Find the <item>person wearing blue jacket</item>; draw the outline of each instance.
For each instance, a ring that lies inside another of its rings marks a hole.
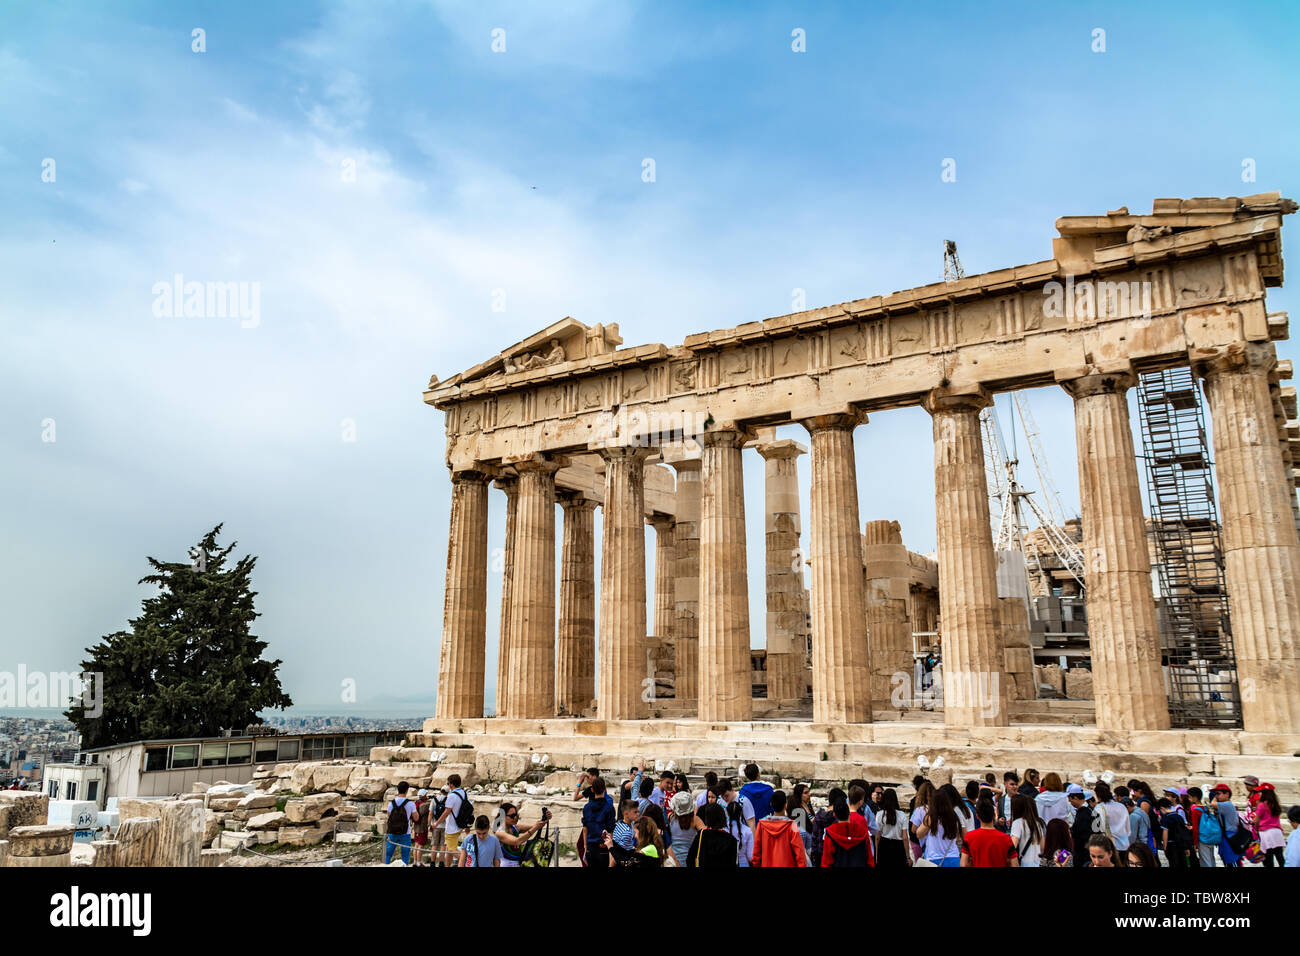
[[[742,797],[748,798],[753,807],[755,825],[771,814],[771,797],[774,789],[771,785],[759,780],[759,766],[753,762],[744,766],[744,772],[747,782],[739,791]]]
[[[609,852],[604,843],[604,834],[614,831],[616,823],[616,813],[613,799],[606,792],[606,785],[603,777],[597,777],[590,783],[592,795],[582,812],[582,822],[586,844],[585,864],[588,868],[595,867],[601,869],[609,869]]]

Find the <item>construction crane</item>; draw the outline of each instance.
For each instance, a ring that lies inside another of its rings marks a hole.
[[[954,282],[966,277],[958,255],[956,243],[952,240],[944,240],[944,282]]]
[[[996,512],[993,522],[995,549],[1021,551],[1030,565],[1041,565],[1050,552],[1082,587],[1085,573],[1082,549],[1065,533],[1062,509],[1025,402],[1017,394],[1013,399],[1013,412],[1011,416],[1012,442],[1008,448],[997,418],[996,405],[984,409],[981,414],[986,444],[986,465],[991,465],[989,487],[991,516]],[[1016,412],[1030,445],[1031,454],[1043,493],[1043,505],[1019,480],[1017,470],[1020,464],[1015,439]],[[1029,518],[1037,524],[1038,535],[1030,535]]]

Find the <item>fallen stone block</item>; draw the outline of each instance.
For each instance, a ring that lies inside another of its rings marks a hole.
[[[8,836],[10,858],[60,855],[69,853],[72,847],[75,829],[72,825],[42,825],[12,827]]]
[[[347,792],[348,796],[368,801],[377,801],[382,799],[388,787],[388,781],[384,777],[368,776],[351,778]]]
[[[289,822],[294,824],[309,823],[318,820],[329,811],[337,809],[341,804],[341,796],[334,792],[312,794],[302,798],[287,801],[284,811]]]
[[[200,866],[205,867],[216,867],[221,866],[232,856],[233,850],[226,848],[203,849],[201,856],[201,861]]]
[[[48,810],[49,796],[43,793],[24,791],[8,791],[0,790],[0,810],[7,810],[0,822],[0,837],[4,837],[10,829],[21,826],[42,825],[48,823]]]
[[[257,815],[248,820],[248,829],[256,831],[260,830],[277,829],[283,825],[289,819],[283,811],[273,811]]]
[[[239,801],[236,809],[243,811],[272,808],[277,804],[277,798],[273,795],[262,793],[254,793],[243,796]]]

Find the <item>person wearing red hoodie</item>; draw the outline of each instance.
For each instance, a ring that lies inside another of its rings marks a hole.
[[[838,801],[832,809],[837,821],[826,829],[821,860],[821,867],[873,867],[874,863],[869,827],[861,814],[851,812],[847,801]]]
[[[756,867],[804,867],[808,866],[802,839],[794,821],[785,814],[787,796],[783,790],[776,790],[771,795],[771,815],[758,821],[756,825],[751,866]]]

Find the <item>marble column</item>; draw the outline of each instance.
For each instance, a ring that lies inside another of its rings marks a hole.
[[[700,564],[700,530],[701,460],[694,459],[671,463],[677,473],[676,488],[676,540],[677,550],[675,596],[675,613],[674,696],[687,715],[696,709],[698,698],[699,653],[698,634]]]
[[[1212,357],[1199,362],[1211,415],[1227,584],[1244,728],[1247,732],[1292,733],[1300,723],[1300,547],[1291,503],[1296,491],[1284,467],[1269,398],[1269,376],[1277,359],[1272,345],[1251,343],[1222,349]]]
[[[470,718],[483,716],[485,665],[487,554],[487,475],[474,471],[463,471],[452,474],[452,495],[436,714],[440,718]]]
[[[813,660],[813,721],[863,723],[873,720],[866,614],[853,433],[855,427],[867,419],[860,414],[836,414],[802,420],[811,437],[810,525],[811,601]]]
[[[1126,395],[1136,379],[1123,371],[1108,374],[1092,373],[1059,382],[1074,399],[1086,588],[1085,592],[1097,726],[1099,730],[1162,730],[1170,727],[1145,523]]]
[[[672,643],[675,632],[676,606],[675,594],[676,572],[676,550],[675,523],[672,517],[656,515],[646,520],[654,527],[656,534],[655,567],[655,601],[653,634],[660,643]]]
[[[514,540],[514,569],[511,596],[509,673],[506,678],[510,718],[537,718],[553,716],[555,707],[555,505],[556,501],[554,476],[560,464],[535,454],[531,459],[514,463],[518,474],[518,499]]]
[[[605,495],[603,517],[597,711],[601,720],[640,719],[648,717],[648,700],[643,699],[644,680],[647,676],[646,631],[646,582],[644,516],[644,460],[649,451],[644,448],[603,448],[600,453],[605,462]]]
[[[504,491],[507,497],[505,532],[503,555],[503,572],[499,631],[498,670],[496,689],[496,716],[509,717],[510,707],[506,695],[509,685],[510,646],[509,642],[512,586],[514,559],[514,540],[517,510],[517,479],[512,476],[495,480],[494,486]]]
[[[563,511],[563,535],[558,626],[556,710],[558,714],[579,715],[588,711],[595,697],[595,648],[594,511],[597,503],[574,492],[558,495]]]
[[[995,551],[992,538],[984,457],[979,413],[993,401],[985,390],[962,392],[940,387],[927,394],[923,405],[931,415],[935,450],[935,483],[945,725],[952,727],[1001,726],[1009,725],[1009,694],[1003,670],[1003,653],[996,626],[998,610]]]
[[[774,701],[802,699],[805,680],[804,664],[807,628],[804,604],[803,563],[799,543],[801,529],[798,487],[797,458],[808,450],[793,440],[778,440],[757,445],[757,451],[765,459],[766,551],[766,650],[767,696]]]
[[[884,708],[896,703],[895,693],[904,704],[910,702],[916,689],[912,687],[913,667],[910,609],[910,568],[907,550],[902,540],[900,524],[896,521],[877,520],[865,522],[863,537],[863,559],[865,580],[869,654],[871,669],[872,698],[876,706]]]
[[[749,721],[752,715],[752,692],[742,460],[743,435],[736,430],[708,431],[696,439],[702,447],[699,556],[699,719],[707,721]]]

